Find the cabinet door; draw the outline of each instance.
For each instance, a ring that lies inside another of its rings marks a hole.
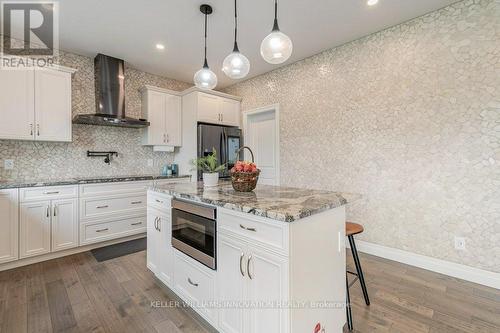
[[[34,140],[34,128],[35,124],[34,113],[34,75],[33,70],[0,70],[0,139]]]
[[[56,70],[45,69],[35,70],[35,117],[36,123],[35,134],[36,140],[47,141],[61,141],[72,142],[72,137],[71,83],[71,74],[69,73]]]
[[[245,300],[246,295],[245,288],[247,280],[246,273],[246,266],[245,245],[221,234],[218,234],[217,245],[217,271],[219,284],[217,288],[219,293],[218,300],[222,302],[236,302]],[[222,306],[219,312],[219,327],[222,332],[227,333],[241,333],[245,332],[245,309],[240,306]]]
[[[50,225],[50,216],[51,212],[50,205],[50,201],[40,201],[42,202],[25,203],[21,204],[20,215],[20,257],[24,258],[49,253],[51,248],[50,233],[51,230]]]
[[[171,214],[163,212],[158,215],[158,227],[160,230],[157,238],[156,250],[158,262],[157,264],[158,268],[158,278],[164,282],[169,287],[173,285],[173,252],[171,244]]]
[[[220,123],[220,98],[217,96],[211,95],[204,93],[198,93],[198,105],[197,109],[198,115],[198,122],[216,123]]]
[[[288,310],[277,306],[282,301],[288,301],[288,263],[287,259],[269,253],[269,251],[252,248],[248,258],[248,275],[249,279],[248,288],[248,298],[256,304],[268,304],[271,306],[257,307],[249,310],[248,314],[249,322],[246,326],[250,328],[250,333],[273,332],[288,332]]]
[[[159,216],[158,212],[154,209],[148,208],[147,219],[147,266],[155,275],[159,273],[158,250],[159,236],[159,232],[157,228]]]
[[[52,221],[51,225],[52,233],[52,252],[77,247],[78,245],[78,228],[79,226],[78,221],[77,206],[78,202],[77,199],[69,199],[67,200],[56,200],[52,201]]]
[[[165,124],[166,120],[165,116],[166,106],[166,95],[163,93],[155,91],[147,91],[147,118],[151,125],[146,129],[148,137],[147,145],[166,145],[166,131]]]
[[[240,102],[235,100],[221,98],[220,102],[221,104],[221,120],[224,125],[233,126],[240,126]]]
[[[166,125],[166,141],[167,145],[172,146],[181,146],[182,123],[181,114],[181,97],[172,95],[166,95],[166,115],[165,119]]]
[[[18,259],[18,189],[9,189],[7,190],[0,190],[0,264]]]

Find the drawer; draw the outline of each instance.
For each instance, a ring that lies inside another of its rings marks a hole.
[[[54,186],[42,187],[24,188],[20,189],[20,202],[33,201],[47,200],[56,199],[69,199],[78,197],[78,186],[74,185],[68,185],[64,186]]]
[[[227,231],[242,237],[253,243],[259,243],[260,245],[274,248],[279,251],[288,256],[289,238],[289,227],[287,223],[268,219],[248,214],[241,213],[225,209],[218,208],[218,216],[217,223],[218,231]]]
[[[88,184],[80,185],[80,197],[111,195],[129,193],[146,193],[147,189],[153,184],[149,181],[134,181],[132,182],[126,182],[106,183]]]
[[[203,305],[215,301],[215,279],[213,271],[204,266],[174,249],[174,288],[178,294],[184,301],[189,302],[196,311],[208,321],[213,323],[217,322],[215,316],[216,312],[214,308],[203,307]]]
[[[88,219],[99,218],[118,214],[122,215],[132,213],[142,212],[146,213],[146,202],[147,198],[145,194],[141,195],[137,195],[131,196],[130,195],[106,197],[92,198],[86,198],[80,199],[80,215],[81,219]]]
[[[167,211],[170,212],[171,206],[171,201],[172,197],[166,194],[164,194],[152,191],[148,191],[147,194],[147,200],[148,206],[158,209],[161,211],[169,210]]]
[[[117,238],[123,237],[146,232],[146,216],[140,216],[142,217],[129,218],[94,224],[81,224],[81,244],[87,244],[94,243]]]

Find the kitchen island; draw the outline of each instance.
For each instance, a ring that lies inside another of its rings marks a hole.
[[[216,188],[205,188],[199,183],[186,183],[152,187],[148,192],[148,268],[153,271],[160,281],[186,302],[212,326],[220,332],[232,333],[243,332],[268,332],[293,333],[312,332],[319,322],[325,332],[341,332],[346,321],[345,310],[345,205],[358,196],[344,193],[263,185],[248,193],[235,192],[229,182],[221,182]],[[203,256],[211,255],[216,265],[210,267],[202,260],[195,260],[198,250],[204,251]],[[209,221],[204,210],[213,211],[213,232],[202,219]],[[180,238],[184,243],[182,247],[172,245],[178,244]],[[183,207],[194,207],[190,216],[190,210]],[[181,238],[187,235],[192,235],[191,239]]]

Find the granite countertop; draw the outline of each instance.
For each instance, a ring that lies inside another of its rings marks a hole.
[[[174,175],[170,176],[150,175],[132,175],[130,176],[109,176],[86,178],[53,179],[51,180],[16,180],[12,181],[8,180],[6,181],[0,180],[0,189],[20,188],[31,187],[55,186],[70,185],[88,184],[95,183],[102,183],[119,182],[134,181],[157,180],[166,179],[189,178],[191,175]]]
[[[258,185],[254,191],[249,193],[237,192],[233,189],[230,182],[220,182],[217,187],[209,188],[204,188],[202,183],[184,183],[153,186],[150,190],[171,195],[177,198],[191,200],[250,214],[285,222],[291,222],[331,209],[336,208],[358,199],[359,195],[353,194],[296,188],[265,185]]]

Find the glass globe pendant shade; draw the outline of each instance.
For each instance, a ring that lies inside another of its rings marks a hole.
[[[247,57],[242,54],[238,51],[234,51],[225,58],[223,62],[223,66],[222,70],[229,78],[234,79],[240,79],[245,77],[249,73],[250,67],[250,63]]]
[[[204,66],[203,68],[196,72],[194,76],[194,80],[195,86],[201,89],[207,90],[211,90],[215,88],[217,84],[217,78],[216,74],[212,71],[210,70],[208,66]]]
[[[285,34],[278,30],[273,30],[269,35],[265,37],[261,44],[261,48],[260,49],[261,55],[265,61],[271,64],[280,64],[288,60],[292,53],[293,45],[291,39]]]

